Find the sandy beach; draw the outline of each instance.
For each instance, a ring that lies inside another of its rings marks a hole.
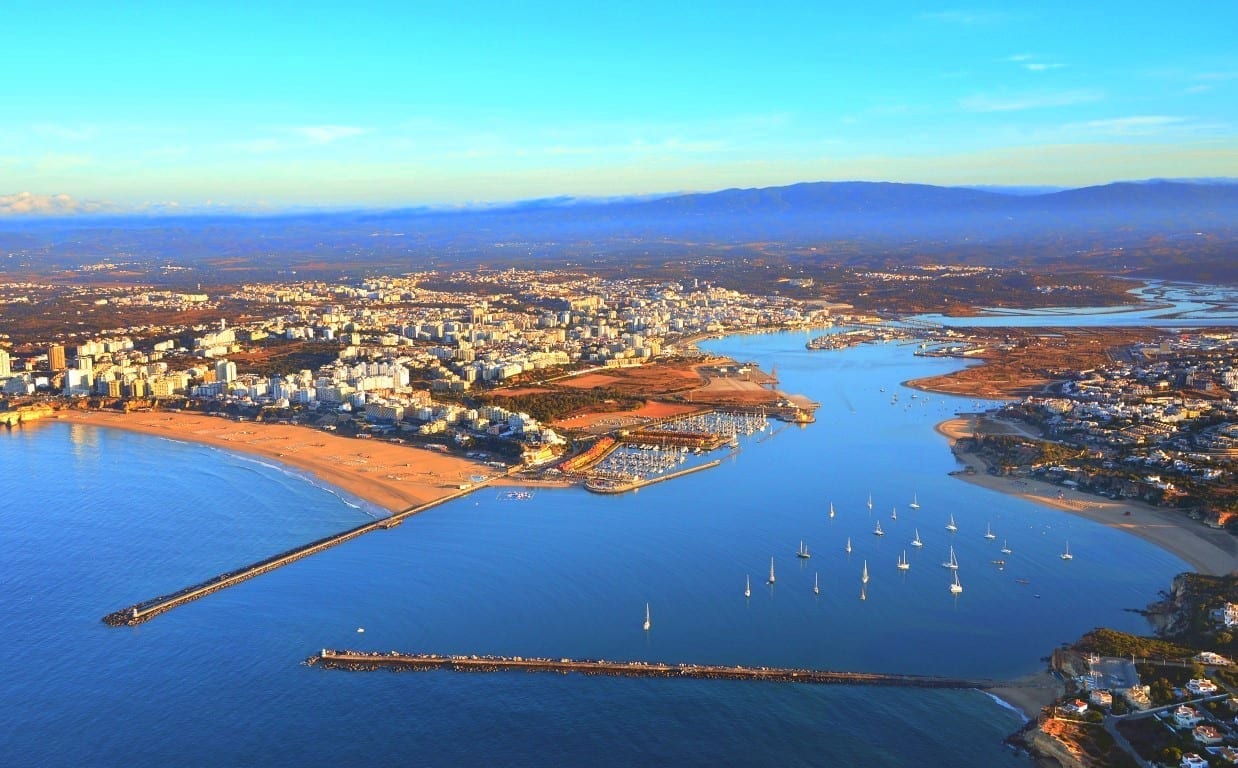
[[[346,438],[300,426],[238,422],[224,418],[184,412],[160,412],[122,413],[99,411],[59,410],[54,420],[95,427],[114,428],[246,453],[304,471],[342,491],[393,513],[449,495],[479,476],[493,477],[497,470],[476,462],[424,449],[377,440]]]
[[[1049,670],[1042,670],[1010,681],[1012,687],[997,687],[987,690],[991,695],[1017,710],[1028,720],[1036,720],[1043,708],[1051,705],[1065,693],[1065,684]]]
[[[1223,530],[1212,529],[1188,517],[1180,510],[1156,507],[1134,500],[1112,500],[1038,480],[988,474],[984,460],[977,455],[956,451],[956,457],[975,471],[954,473],[958,479],[977,485],[1030,500],[1119,529],[1148,541],[1186,561],[1197,572],[1210,575],[1226,575],[1238,569],[1238,538]],[[961,437],[970,437],[974,428],[974,417],[963,416],[945,421],[937,426],[937,431],[949,439],[952,446]]]

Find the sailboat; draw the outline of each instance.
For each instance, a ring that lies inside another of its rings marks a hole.
[[[1012,550],[1008,547],[1006,539],[1003,540],[1003,545],[1000,551],[1004,554],[1011,554]]]
[[[904,550],[898,562],[897,567],[900,570],[909,570],[910,566],[908,559],[907,561],[906,551]]]
[[[920,508],[917,499],[916,495],[913,491],[913,500],[909,506],[911,509],[916,510]]]
[[[849,536],[847,539],[845,551],[849,554],[852,552],[852,547],[851,542]]]
[[[862,576],[861,579],[863,584],[867,584],[869,577],[866,563],[866,559],[863,564]]]
[[[958,530],[957,526],[955,523],[952,513],[950,515],[948,524],[944,527],[949,531],[954,532]]]
[[[796,554],[796,557],[806,559],[812,556],[811,555],[801,539],[799,549]]]
[[[744,595],[747,599],[751,597],[750,576],[746,576],[746,586],[744,591]]]
[[[874,535],[883,536],[884,532],[881,527],[880,521],[877,521],[875,530],[873,531]]]
[[[918,532],[918,527],[915,531],[915,536],[911,544],[912,546],[917,547],[923,547],[923,543],[920,538]]]
[[[941,564],[945,567],[953,570],[957,570],[958,564],[956,556],[952,546],[951,545],[949,552],[949,557],[948,561]]]
[[[835,515],[835,511],[834,506],[831,501],[829,508],[829,517],[830,519],[834,519]]]
[[[962,592],[963,588],[959,580],[957,571],[955,571],[953,583],[949,587],[950,592],[954,594],[958,594]]]
[[[774,559],[775,558],[771,557],[770,570],[769,578],[767,583],[772,585],[776,581],[775,577],[774,566]]]
[[[646,605],[646,614],[644,623],[643,627],[645,631],[649,631],[651,627],[650,607],[648,602]]]
[[[868,497],[867,504],[868,509],[871,511],[873,507],[873,503],[872,498],[870,493]]]
[[[897,511],[896,507],[892,508],[891,519],[893,520],[897,520]]]
[[[1065,550],[1060,556],[1062,560],[1072,560],[1073,556],[1070,551],[1069,546],[1068,540],[1066,543]]]
[[[813,590],[814,594],[820,594],[819,583],[819,574],[815,572],[814,577],[814,585]]]
[[[992,540],[996,538],[995,535],[991,531],[991,526],[988,524],[986,524],[986,532],[984,535],[984,539]]]

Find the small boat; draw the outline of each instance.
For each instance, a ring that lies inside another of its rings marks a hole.
[[[956,555],[951,545],[949,552],[949,560],[941,565],[944,567],[954,570],[958,570],[958,564]]]
[[[1027,579],[1015,579],[1016,583],[1024,585],[1030,584],[1030,581]]]
[[[986,524],[986,532],[984,535],[984,539],[992,540],[996,538],[995,535],[991,531],[991,526],[988,524]]]
[[[996,565],[999,569],[1003,569],[1005,567],[1006,561],[1002,559],[996,559],[991,561],[992,564]]]
[[[750,576],[746,576],[746,584],[744,592],[744,596],[747,598],[751,598]]]
[[[956,532],[958,529],[953,517],[952,512],[950,515],[948,524],[945,527],[947,531]]]
[[[897,564],[897,568],[900,570],[909,570],[910,566],[908,559],[907,561],[906,551],[904,550]]]
[[[829,508],[829,517],[830,519],[834,519],[835,515],[835,511],[834,506],[831,501]]]
[[[884,531],[883,531],[881,526],[880,521],[877,521],[876,526],[874,531],[874,535],[880,536],[884,535]]]
[[[819,583],[819,574],[815,573],[814,576],[814,585],[813,590],[814,594],[820,594]]]
[[[1069,541],[1066,542],[1065,551],[1059,556],[1063,560],[1072,560],[1073,556],[1070,551],[1069,546]]]
[[[643,627],[645,631],[649,631],[651,627],[650,607],[648,602],[646,605],[646,614]]]
[[[914,510],[917,510],[921,507],[918,503],[917,498],[915,493],[913,493],[913,500],[910,504],[909,507]]]
[[[870,493],[868,497],[867,504],[868,509],[871,511],[873,507],[873,503],[872,498]]]
[[[897,520],[897,511],[896,507],[892,508],[891,519],[893,520]]]
[[[358,627],[356,631],[358,633],[364,633],[365,631],[366,630],[362,627]]]
[[[866,563],[866,559],[863,564],[862,576],[861,578],[862,584],[867,584],[869,577]]]
[[[811,557],[811,556],[803,541],[801,540],[799,548],[796,554],[798,558],[806,559]]]
[[[852,547],[851,542],[849,536],[847,539],[845,551],[849,554],[852,552]]]
[[[769,578],[767,583],[772,585],[776,582],[774,567],[774,559],[775,558],[771,557]]]
[[[963,588],[959,580],[957,571],[955,571],[953,583],[949,587],[951,593],[958,594],[962,592]]]
[[[1005,538],[1003,541],[1003,545],[1000,551],[1003,554],[1011,554],[1012,550],[1008,546]]]
[[[911,544],[912,546],[917,547],[923,547],[923,543],[920,538],[918,534],[918,527],[915,531],[915,536]]]

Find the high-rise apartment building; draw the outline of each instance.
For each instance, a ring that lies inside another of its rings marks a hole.
[[[49,347],[48,358],[50,371],[55,372],[63,370],[67,368],[66,361],[65,350],[64,345],[54,344]]]
[[[7,351],[0,349],[0,378],[4,378],[11,375],[11,363],[9,354]]]

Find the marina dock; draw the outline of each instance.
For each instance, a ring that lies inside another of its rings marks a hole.
[[[488,479],[438,499],[400,511],[390,516],[323,538],[264,559],[239,569],[215,576],[210,579],[168,594],[146,600],[108,614],[101,620],[110,626],[133,626],[149,620],[160,614],[187,603],[327,549],[337,546],[371,531],[395,527],[408,517],[463,496],[488,483]]]
[[[324,649],[304,662],[308,665],[351,671],[369,671],[383,669],[402,671],[443,670],[461,672],[551,672],[555,673],[646,678],[673,678],[706,679],[951,689],[984,689],[998,687],[1020,687],[1020,682],[895,674],[784,668],[717,665],[671,664],[658,662],[587,660],[489,656],[466,656]]]
[[[674,479],[690,474],[715,467],[721,465],[721,459],[716,459],[706,463],[685,469],[669,474],[646,479],[628,480],[618,480],[599,475],[592,476],[585,482],[585,488],[590,491],[603,494],[616,494],[638,489],[647,486]]]

